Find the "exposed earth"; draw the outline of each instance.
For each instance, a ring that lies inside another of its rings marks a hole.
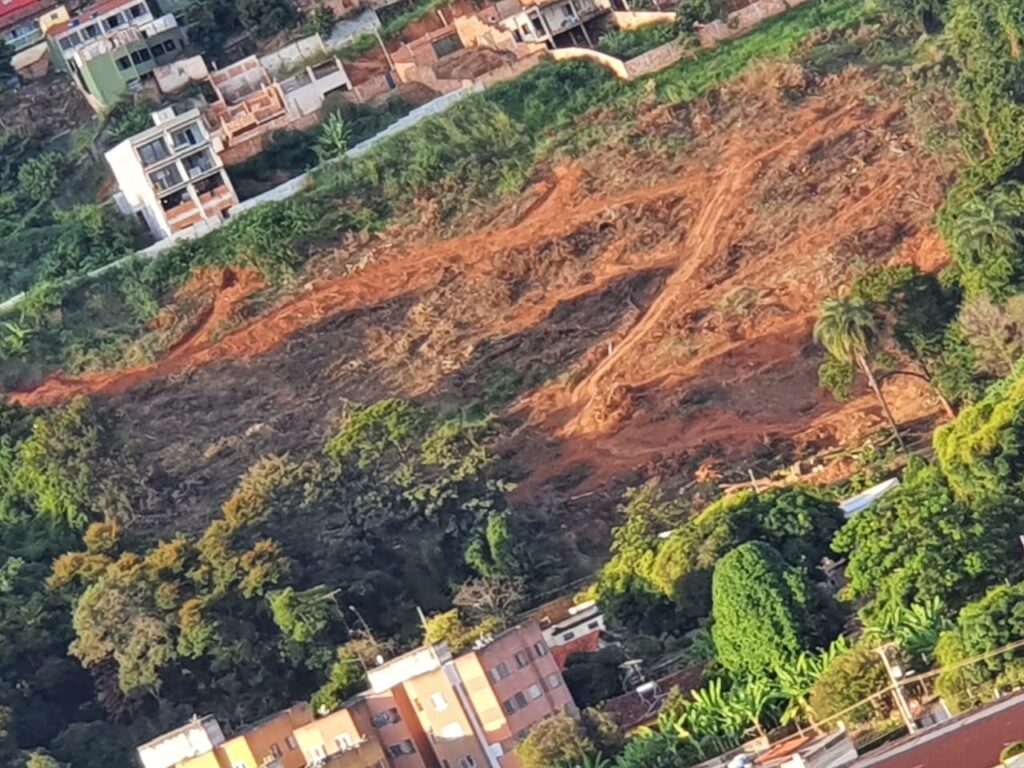
[[[852,71],[809,85],[794,65],[755,68],[728,98],[677,109],[650,106],[626,138],[539,172],[522,197],[461,225],[461,233],[443,239],[429,220],[367,239],[352,238],[320,257],[308,282],[289,295],[270,294],[256,276],[244,272],[204,273],[157,320],[153,332],[180,335],[170,351],[151,365],[79,376],[56,374],[11,399],[48,406],[84,393],[118,414],[118,438],[139,457],[160,497],[145,518],[157,528],[193,529],[209,519],[248,465],[263,454],[308,451],[334,429],[345,398],[364,402],[402,394],[445,406],[489,405],[503,412],[510,427],[502,451],[522,473],[514,501],[526,510],[604,517],[625,485],[654,474],[671,475],[681,482],[768,472],[767,455],[801,460],[851,445],[882,429],[881,411],[864,387],[850,402],[839,404],[816,383],[821,354],[810,338],[818,304],[868,266],[903,260],[933,272],[947,261],[931,222],[953,172],[952,162],[920,149],[900,91]],[[897,419],[918,434],[927,434],[942,413],[923,382],[893,379],[884,384]],[[843,469],[840,461],[817,472],[832,478]]]

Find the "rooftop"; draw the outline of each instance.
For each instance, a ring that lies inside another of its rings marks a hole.
[[[853,764],[852,768],[991,768],[998,765],[1000,752],[1007,744],[1024,739],[1024,693],[1018,693],[904,738],[862,757]]]
[[[607,701],[602,708],[623,730],[629,730],[650,722],[656,718],[664,698],[672,688],[677,688],[684,694],[697,689],[703,681],[705,664],[694,664],[656,680],[656,695],[641,695],[640,690],[634,690]]]
[[[68,31],[73,27],[77,27],[94,19],[108,14],[125,7],[137,4],[140,0],[101,0],[84,8],[82,13],[72,17],[66,22],[55,24],[47,30],[47,35],[57,37]]]
[[[53,0],[13,0],[6,4],[0,4],[0,30],[39,16],[54,8],[59,4]]]

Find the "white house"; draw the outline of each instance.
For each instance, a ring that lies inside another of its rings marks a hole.
[[[172,107],[153,113],[154,127],[130,137],[107,152],[106,157],[120,188],[114,200],[124,214],[137,216],[158,240],[171,237],[188,230],[198,233],[221,224],[238,198],[197,108],[177,115]]]

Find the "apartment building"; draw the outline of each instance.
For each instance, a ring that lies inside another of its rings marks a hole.
[[[226,739],[218,721],[212,715],[197,719],[138,747],[137,754],[143,768],[302,768],[307,763],[293,733],[312,720],[312,712],[307,704],[302,703],[270,715]]]
[[[107,152],[106,157],[120,188],[115,200],[122,213],[137,216],[158,240],[173,236],[191,228],[201,231],[205,225],[221,223],[238,199],[218,153],[197,108],[178,114],[169,108],[153,113],[154,127],[130,137]]]
[[[577,714],[576,706],[537,624],[520,625],[480,642],[472,649],[454,656],[445,644],[421,647],[367,671],[369,689],[349,699],[337,710],[314,720],[308,708],[293,707],[225,740],[212,718],[197,720],[138,748],[142,768],[299,768],[303,765],[330,768],[521,768],[514,749],[536,724],[558,713]]]
[[[368,671],[370,690],[347,703],[340,711],[318,721],[297,735],[308,757],[349,768],[519,768],[514,748],[535,724],[559,712],[576,712],[571,696],[536,623],[513,628],[454,657],[444,644],[422,647]],[[385,760],[359,762],[344,745],[375,742],[379,744]]]
[[[71,74],[93,108],[99,112],[108,111],[124,95],[141,87],[156,67],[170,62],[181,54],[187,39],[173,14],[156,15],[145,0],[102,0],[85,8],[80,14],[46,29],[46,37],[54,67]]]

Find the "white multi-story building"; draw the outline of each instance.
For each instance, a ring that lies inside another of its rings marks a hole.
[[[197,108],[177,115],[169,108],[153,113],[154,127],[133,136],[108,151],[105,156],[120,186],[115,199],[123,213],[138,215],[157,240],[167,238],[192,228],[198,233],[221,223],[238,198]]]

